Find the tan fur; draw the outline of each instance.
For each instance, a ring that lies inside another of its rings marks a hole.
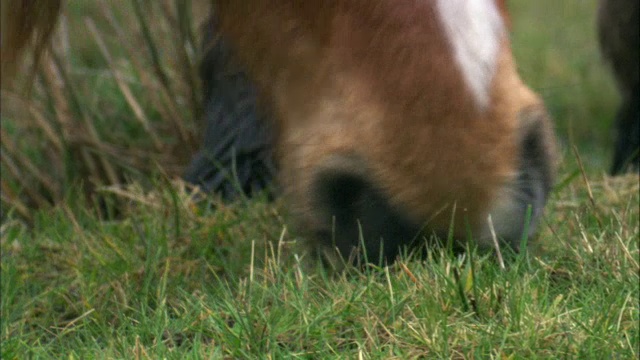
[[[506,38],[503,43],[489,110],[481,112],[474,103],[454,62],[442,29],[436,19],[432,1],[321,1],[262,1],[238,3],[220,0],[221,32],[232,40],[238,57],[250,70],[264,94],[268,96],[280,122],[282,182],[292,205],[301,214],[304,227],[313,226],[316,219],[310,186],[312,178],[332,154],[355,155],[362,159],[370,177],[396,207],[405,211],[410,218],[433,229],[445,229],[449,226],[454,203],[458,211],[457,217],[466,216],[475,227],[479,227],[500,190],[515,179],[519,132],[518,113],[526,107],[542,107],[542,102],[519,80]],[[456,235],[463,236],[464,221],[458,221]]]

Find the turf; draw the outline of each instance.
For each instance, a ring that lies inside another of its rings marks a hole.
[[[544,227],[531,251],[516,255],[505,254],[505,268],[492,256],[471,251],[459,257],[436,251],[423,261],[409,257],[390,267],[333,275],[298,254],[297,238],[289,233],[279,207],[258,201],[211,207],[209,201],[196,201],[177,184],[148,192],[139,188],[107,189],[130,199],[125,221],[105,222],[78,200],[66,207],[38,214],[34,229],[27,229],[20,221],[7,221],[2,227],[2,358],[381,358],[610,358],[637,359],[639,314],[638,243],[638,181],[635,175],[614,179],[605,177],[589,180],[590,196],[581,175],[558,189],[547,211]]]

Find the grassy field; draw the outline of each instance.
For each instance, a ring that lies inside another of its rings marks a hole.
[[[60,109],[65,109],[72,125],[82,128],[81,134],[68,133],[63,121],[51,121],[53,136],[40,121],[2,114],[3,220],[0,229],[1,263],[0,358],[89,359],[236,359],[337,358],[354,359],[529,358],[638,359],[640,342],[640,209],[640,187],[637,174],[612,179],[606,175],[611,153],[610,123],[618,100],[608,73],[599,60],[593,24],[595,0],[510,1],[513,17],[513,45],[523,79],[543,95],[556,123],[564,149],[560,175],[538,236],[530,250],[517,255],[507,254],[505,268],[492,256],[472,250],[459,258],[443,252],[430,253],[426,262],[408,257],[390,267],[331,274],[297,252],[300,239],[288,229],[284,206],[257,198],[230,204],[188,193],[174,175],[179,173],[198,125],[190,103],[189,66],[195,59],[171,62],[160,52],[161,66],[154,68],[152,58],[140,55],[142,67],[129,60],[132,51],[117,39],[118,24],[140,24],[121,13],[95,17],[96,26],[107,45],[108,58],[99,49],[81,14],[103,13],[90,2],[76,2],[69,8],[68,27],[84,29],[68,33],[69,47],[57,77],[41,70],[42,85],[35,85],[33,107],[45,116],[60,117]],[[56,96],[56,78],[75,89],[76,101],[68,103]],[[165,110],[186,120],[184,139]],[[72,142],[94,128],[93,142]],[[166,88],[157,77],[159,68],[173,82]],[[128,98],[117,78],[131,89]],[[141,34],[133,32],[130,40],[136,44]],[[162,96],[163,92],[176,94],[175,101]],[[167,159],[178,146],[184,151]],[[12,155],[22,148],[24,159]],[[110,183],[108,168],[116,174]],[[177,43],[190,44],[182,36]],[[127,178],[130,185],[117,185]],[[3,93],[3,101],[14,95]]]

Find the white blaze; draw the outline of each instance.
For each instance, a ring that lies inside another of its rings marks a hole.
[[[436,0],[436,7],[450,44],[453,49],[455,58],[466,82],[480,107],[484,108],[488,105],[492,80],[495,73],[500,42],[504,33],[504,25],[500,13],[493,0]]]

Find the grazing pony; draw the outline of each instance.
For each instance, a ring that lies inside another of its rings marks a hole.
[[[617,86],[622,97],[622,102],[616,116],[616,141],[614,157],[611,171],[613,175],[619,174],[630,168],[640,169],[640,27],[640,0],[600,0],[598,12],[598,33],[601,52],[613,71]]]
[[[393,261],[403,247],[424,244],[424,235],[451,236],[459,245],[472,238],[479,246],[492,246],[495,238],[517,249],[522,238],[534,233],[555,176],[555,137],[542,100],[519,79],[509,43],[506,8],[501,0],[220,0],[213,2],[216,30],[228,45],[234,62],[242,67],[256,88],[261,107],[273,117],[274,155],[277,160],[279,183],[296,223],[319,253],[344,256],[375,263]]]

